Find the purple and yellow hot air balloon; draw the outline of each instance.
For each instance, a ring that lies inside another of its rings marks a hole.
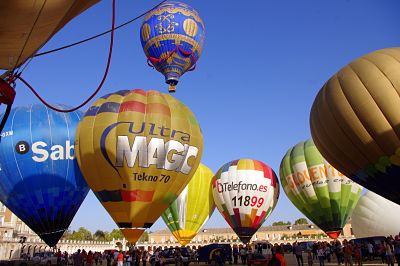
[[[184,3],[173,1],[169,1],[148,13],[143,22],[140,35],[142,46],[148,60],[148,64],[160,72],[165,76],[166,83],[170,85],[169,92],[175,92],[175,87],[179,81],[180,76],[186,72],[194,70],[196,64],[201,54],[205,37],[204,25],[202,20],[196,10]]]

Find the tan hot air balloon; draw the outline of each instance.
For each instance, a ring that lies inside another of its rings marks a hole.
[[[318,149],[327,160],[337,169],[361,185],[400,205],[400,68],[400,48],[389,48],[376,51],[361,57],[347,65],[330,78],[319,92],[313,104],[310,119],[311,130],[313,139]]]
[[[99,1],[99,0],[1,0],[0,3],[0,48],[0,69],[11,69],[22,64],[35,53],[59,30],[75,17]]]

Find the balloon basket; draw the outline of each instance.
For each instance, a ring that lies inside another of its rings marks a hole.
[[[339,231],[330,231],[325,233],[329,236],[329,237],[333,239],[337,239],[341,233],[341,230],[337,230]]]

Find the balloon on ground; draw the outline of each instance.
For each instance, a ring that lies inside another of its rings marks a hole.
[[[310,119],[311,133],[316,145],[321,153],[334,167],[356,182],[368,189],[400,205],[400,114],[399,110],[400,102],[400,48],[390,48],[376,51],[361,57],[343,68],[335,74],[327,81],[318,94],[313,104]]]
[[[146,91],[137,89],[120,91],[106,95],[95,101],[86,113],[78,127],[76,145],[78,163],[86,180],[96,196],[117,224],[120,229],[143,229],[150,228],[153,224],[176,198],[189,182],[200,163],[203,146],[202,133],[195,117],[188,107],[170,95],[162,94],[156,91]]]
[[[149,65],[153,67],[164,75],[166,83],[170,85],[169,91],[173,93],[181,75],[188,71],[193,71],[202,51],[205,37],[204,24],[196,10],[184,3],[173,1],[169,1],[162,4],[148,13],[145,17],[140,30],[140,39]]]
[[[361,197],[352,215],[352,228],[353,232],[356,237],[388,236],[390,235],[395,236],[400,232],[400,205],[394,203],[370,191]]]
[[[0,40],[0,69],[12,69],[21,65],[34,54],[56,33],[75,17],[99,1],[100,0],[79,0],[57,1],[35,0],[0,0],[0,27],[1,31]]]
[[[38,105],[12,108],[10,118],[7,122],[1,135],[0,150],[0,201],[15,214],[50,246],[54,247],[68,227],[88,192],[89,188],[82,176],[74,156],[74,150],[75,132],[79,121],[82,115],[80,112],[64,113],[59,113],[49,109],[43,105]]]
[[[215,208],[212,192],[212,187],[211,182],[213,177],[213,173],[209,168],[202,164],[200,164],[191,180],[179,196],[165,211],[162,215],[164,222],[181,245],[186,245],[194,238],[200,229],[208,220]]]
[[[213,195],[216,206],[225,219],[241,240],[243,243],[247,244],[255,233],[260,227],[271,213],[277,203],[279,196],[279,183],[275,173],[270,167],[260,161],[249,159],[240,159],[224,164],[213,178]]]
[[[303,214],[320,228],[330,237],[334,239],[338,237],[349,218],[361,195],[362,187],[352,181],[337,170],[324,159],[316,147],[312,139],[304,141],[289,149],[281,162],[280,169],[280,178],[282,186],[287,196],[290,200]]]

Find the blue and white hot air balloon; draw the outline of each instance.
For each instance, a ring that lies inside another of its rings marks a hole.
[[[36,104],[24,107],[17,107],[12,109],[8,120],[1,135],[0,146],[0,201],[15,214],[46,242],[51,247],[55,246],[68,227],[88,192],[89,188],[82,176],[74,155],[75,130],[81,117],[81,112],[61,113],[49,109],[43,105]]]

